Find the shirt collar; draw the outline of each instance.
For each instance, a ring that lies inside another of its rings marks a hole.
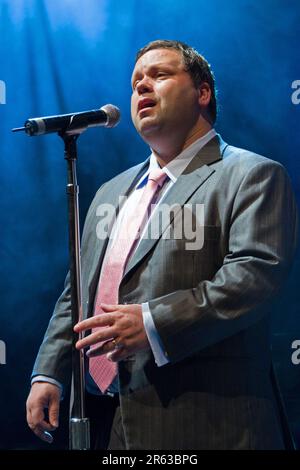
[[[215,129],[211,129],[211,130],[191,144],[190,146],[185,149],[178,155],[166,165],[162,169],[167,175],[172,182],[175,183],[180,175],[181,175],[193,158],[212,138],[216,136],[216,132]],[[139,181],[136,187],[137,188],[144,185],[148,176],[150,171],[154,169],[159,167],[154,151],[152,150],[150,157],[149,166],[147,170],[143,175]]]

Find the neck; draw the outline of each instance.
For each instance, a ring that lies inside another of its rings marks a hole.
[[[184,137],[179,134],[157,138],[158,139],[153,138],[153,142],[148,142],[154,152],[158,162],[161,167],[165,166],[184,150],[191,145],[197,140],[202,137],[213,128],[207,121],[203,121],[201,125],[194,128],[188,135]]]

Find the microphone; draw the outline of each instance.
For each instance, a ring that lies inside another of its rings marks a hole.
[[[25,131],[30,136],[36,136],[55,132],[71,134],[77,134],[81,133],[88,128],[91,127],[103,126],[109,128],[115,127],[120,122],[120,112],[119,108],[111,104],[107,104],[99,109],[75,113],[35,118],[30,118],[24,123],[24,127],[16,128],[12,129],[12,132]]]

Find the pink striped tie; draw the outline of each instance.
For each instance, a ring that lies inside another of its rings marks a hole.
[[[140,235],[140,233],[150,215],[150,205],[154,200],[158,188],[162,186],[167,175],[161,169],[157,168],[149,172],[148,180],[134,214],[131,215],[130,219],[123,220],[116,235],[116,240],[113,240],[112,245],[105,257],[100,276],[95,305],[94,315],[102,314],[101,303],[108,304],[118,304],[119,286],[123,276],[127,261]],[[106,355],[103,355],[90,358],[89,363],[89,370],[91,375],[101,391],[105,393],[108,387],[110,386],[117,374],[117,364],[107,359]],[[99,329],[97,327],[93,332]]]

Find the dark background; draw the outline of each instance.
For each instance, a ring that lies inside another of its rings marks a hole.
[[[211,63],[216,76],[220,108],[217,129],[228,143],[250,149],[282,163],[288,169],[299,203],[300,195],[299,133],[300,105],[292,103],[292,82],[300,79],[299,52],[300,3],[296,1],[272,0],[213,0],[209,2],[198,0],[0,0],[0,79],[6,83],[6,102],[0,105],[0,132],[1,298],[0,339],[6,343],[6,364],[0,364],[0,449],[47,448],[31,434],[25,421],[25,405],[32,365],[55,302],[62,288],[68,264],[67,216],[65,193],[66,171],[62,143],[56,135],[32,138],[22,134],[12,134],[9,129],[23,124],[27,118],[96,108],[110,102],[122,108],[122,122],[113,130],[93,129],[80,136],[78,171],[80,190],[81,223],[95,191],[104,181],[147,157],[149,150],[137,135],[130,120],[130,78],[136,50],[149,41],[160,38],[183,40],[198,49]],[[296,443],[300,448],[300,366],[291,364],[292,340],[300,340],[299,295],[300,256],[298,251],[292,272],[273,313],[273,342],[274,364],[289,422]],[[67,446],[67,407],[65,403],[61,423],[53,448]]]

